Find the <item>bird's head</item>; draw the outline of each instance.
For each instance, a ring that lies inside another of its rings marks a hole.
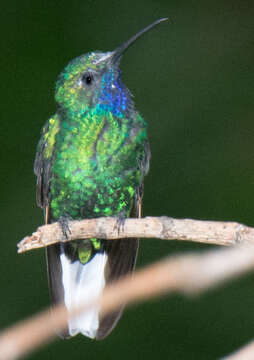
[[[133,104],[130,93],[121,80],[121,73],[119,68],[120,60],[124,51],[138,38],[153,27],[166,19],[159,19],[139,32],[121,45],[115,50],[111,52],[92,52],[81,56],[75,59],[68,64],[57,80],[55,97],[57,102],[60,107],[69,111],[82,113],[90,110],[111,112],[116,116],[122,116],[133,109]]]

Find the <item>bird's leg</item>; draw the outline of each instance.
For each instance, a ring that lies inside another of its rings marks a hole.
[[[72,234],[71,233],[71,230],[69,224],[70,218],[67,216],[61,216],[58,220],[58,222],[60,226],[64,236],[66,239],[66,240],[68,239],[68,235]]]
[[[121,231],[124,231],[124,226],[126,218],[125,213],[125,211],[123,211],[117,216],[116,217],[116,222],[114,228],[114,230],[117,230],[119,236]]]

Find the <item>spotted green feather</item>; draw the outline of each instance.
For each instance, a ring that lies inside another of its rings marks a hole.
[[[78,118],[66,120],[61,122],[59,131],[55,137],[57,151],[52,169],[51,200],[52,217],[56,219],[63,215],[67,215],[74,219],[85,217],[119,215],[123,210],[128,216],[133,204],[133,196],[141,181],[141,174],[138,162],[144,158],[144,143],[146,136],[145,123],[140,116],[136,115],[135,121],[140,124],[140,128],[134,128],[135,135],[131,137],[127,135],[130,130],[127,118],[122,120],[122,124],[110,114],[93,112]],[[90,200],[91,204],[90,208],[83,208]]]

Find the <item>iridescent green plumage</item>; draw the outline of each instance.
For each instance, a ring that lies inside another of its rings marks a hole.
[[[63,120],[55,137],[55,147],[57,154],[52,168],[51,199],[50,205],[52,217],[57,220],[61,215],[66,214],[72,218],[119,215],[123,210],[128,216],[132,207],[135,191],[141,182],[141,173],[137,161],[145,159],[145,150],[144,145],[146,138],[145,125],[140,116],[135,114],[133,118],[133,123],[131,127],[128,119],[122,117],[120,126],[118,118],[104,111],[97,113],[90,111],[86,115],[78,117],[73,121],[69,119]],[[128,135],[133,128],[137,133],[133,138]],[[85,206],[90,200],[90,207]]]
[[[47,221],[52,222],[64,219],[79,219],[106,216],[114,216],[122,218],[130,216],[138,216],[141,202],[143,179],[148,170],[150,154],[146,130],[146,122],[136,110],[129,91],[122,83],[119,64],[121,54],[136,38],[114,51],[105,53],[96,52],[81,56],[71,62],[59,76],[56,87],[56,101],[58,105],[57,113],[49,119],[42,132],[35,163],[35,172],[37,176],[37,203],[45,209]],[[53,302],[66,300],[66,289],[64,289],[64,276],[63,260],[60,261],[61,254],[65,254],[71,263],[85,265],[91,261],[96,254],[105,253],[108,257],[107,271],[103,271],[107,283],[133,269],[137,250],[137,239],[110,242],[97,239],[75,241],[66,245],[55,245],[47,249],[49,278]],[[105,337],[113,327],[121,313],[121,309],[107,317],[100,319],[99,326],[95,336],[99,338]]]

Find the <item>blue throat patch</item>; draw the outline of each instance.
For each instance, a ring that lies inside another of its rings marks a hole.
[[[98,101],[98,107],[102,110],[108,111],[112,112],[114,116],[122,117],[128,108],[128,106],[132,101],[129,93],[126,87],[122,84],[120,73],[116,73],[114,70],[110,70],[103,75],[102,82],[101,92]]]

